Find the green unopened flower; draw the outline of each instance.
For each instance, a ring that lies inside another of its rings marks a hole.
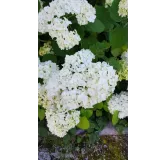
[[[51,54],[52,53],[52,49],[51,42],[49,41],[43,44],[45,45],[42,47],[40,47],[39,51],[39,55],[42,56],[46,54]]]
[[[122,67],[120,71],[118,71],[118,73],[119,81],[124,80],[128,80],[128,65],[125,60],[121,60],[119,61]]]

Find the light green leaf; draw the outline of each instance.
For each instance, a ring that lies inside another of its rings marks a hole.
[[[38,108],[38,116],[40,120],[40,121],[44,119],[45,115],[45,110],[43,109]]]
[[[118,117],[119,111],[115,111],[112,117],[112,124],[115,125],[118,123],[119,119]]]
[[[94,106],[95,109],[102,109],[103,107],[103,102],[101,102],[95,105]]]
[[[87,117],[83,116],[85,117],[80,117],[80,121],[78,125],[76,126],[79,128],[84,130],[88,129],[90,125],[88,120]]]
[[[82,107],[81,112],[81,116],[84,116],[88,118],[88,119],[92,116],[93,112],[91,109],[83,109]]]

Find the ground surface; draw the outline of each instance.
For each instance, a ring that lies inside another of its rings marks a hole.
[[[39,145],[38,160],[127,160],[128,158],[128,135],[115,135],[113,136],[101,136],[100,141],[95,144],[91,145],[83,143],[76,146],[75,147],[72,143],[68,146],[62,146],[60,147],[58,143],[60,143],[54,139],[47,139],[39,138]],[[50,145],[53,141],[54,145]]]

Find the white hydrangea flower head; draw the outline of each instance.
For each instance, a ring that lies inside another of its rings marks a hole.
[[[38,60],[38,78],[41,78],[45,80],[45,81],[49,79],[51,75],[51,74],[55,72],[55,73],[59,72],[59,67],[55,64],[57,63],[50,62],[52,61],[40,62],[39,58]]]
[[[105,8],[111,7],[114,0],[106,0],[105,3]]]
[[[58,136],[59,137],[64,137],[70,129],[74,128],[79,122],[80,115],[80,111],[72,110],[74,111],[66,112],[64,111],[60,112],[55,109],[55,107],[51,107],[47,109],[46,112],[47,125],[49,129],[49,131],[53,134]]]
[[[42,33],[44,33],[48,32],[52,39],[55,38],[61,50],[68,49],[70,49],[76,45],[78,45],[80,40],[81,40],[79,35],[78,35],[76,30],[72,31],[68,31],[68,27],[71,23],[72,22],[65,18],[61,18],[67,14],[71,14],[76,15],[77,20],[79,25],[85,25],[89,23],[87,22],[94,22],[96,17],[96,10],[86,1],[88,0],[55,0],[48,4],[50,5],[45,7],[39,12],[38,17],[38,31]]]
[[[127,17],[128,15],[128,0],[121,0],[119,3],[119,7],[118,12],[119,16],[123,17]]]
[[[91,51],[89,50],[82,49],[82,50],[70,56],[66,56],[65,61],[63,67],[60,71],[59,78],[60,85],[59,85],[62,91],[60,104],[65,108],[69,110],[78,109],[76,108],[82,107],[87,108],[91,108],[97,103],[99,103],[107,99],[108,96],[112,93],[113,93],[117,84],[118,78],[115,71],[112,66],[110,66],[105,62],[100,63],[102,62],[93,63],[92,60],[95,57]]]
[[[128,92],[126,92],[122,91],[120,94],[116,94],[112,96],[112,97],[108,103],[108,108],[111,114],[115,114],[114,113],[116,110],[120,112],[119,113],[118,117],[121,119],[122,119],[128,116]]]

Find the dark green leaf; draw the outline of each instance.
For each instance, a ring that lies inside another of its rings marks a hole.
[[[104,25],[106,30],[107,29],[112,29],[115,23],[112,19],[111,19],[109,10],[103,6],[95,6],[96,10],[96,15],[98,20],[99,19]],[[108,18],[105,18],[106,17]]]
[[[63,142],[66,144],[68,144],[71,138],[69,134],[65,135],[63,138]]]
[[[122,48],[123,46],[128,44],[128,28],[127,26],[125,27],[117,27],[113,30],[109,32],[109,39],[112,49],[113,50],[118,48]]]
[[[102,115],[102,111],[100,110],[96,110],[96,115],[97,117],[101,117]]]
[[[112,57],[111,58],[110,57],[108,61],[109,65],[113,66],[114,69],[118,71],[120,71],[122,68],[122,66],[116,58]]]
[[[120,0],[114,0],[110,8],[109,6],[108,9],[109,10],[111,19],[112,19],[116,22],[119,22],[123,19],[119,16],[118,12],[119,6],[118,7]]]
[[[42,61],[43,62],[51,60],[52,62],[56,63],[57,61],[57,59],[55,55],[51,54],[47,54],[43,56]]]
[[[39,126],[38,131],[39,136],[43,137],[47,137],[48,136],[48,132],[46,128],[42,127],[40,127]]]
[[[94,23],[88,23],[85,27],[85,28],[87,31],[100,33],[104,31],[105,27],[104,25],[100,20],[96,19]]]
[[[76,128],[71,128],[73,129],[70,129],[69,133],[72,135],[75,135],[76,133]]]
[[[96,57],[101,57],[102,58],[103,57],[105,53],[104,54],[105,50],[108,50],[106,49],[110,48],[110,44],[108,42],[104,41],[102,42],[98,42],[95,44],[91,45],[89,49],[94,53]]]

